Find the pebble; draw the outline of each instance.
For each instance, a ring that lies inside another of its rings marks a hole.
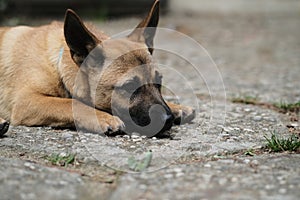
[[[251,166],[258,166],[259,164],[260,163],[256,160],[252,160],[250,163]]]
[[[248,164],[250,163],[250,160],[249,159],[245,159],[244,158],[243,163]]]
[[[224,127],[223,130],[224,131],[228,133],[228,132],[232,132],[234,129],[230,127]]]
[[[218,180],[218,183],[221,185],[225,185],[227,183],[227,179],[226,178],[222,178]]]
[[[279,191],[280,194],[285,194],[287,191],[287,189],[285,188],[280,188]]]
[[[211,168],[211,164],[207,163],[203,165],[205,166],[203,167],[210,168]]]
[[[255,132],[253,130],[248,128],[244,128],[244,131],[251,132]]]
[[[236,177],[232,177],[231,180],[231,182],[237,182],[239,179]]]
[[[173,178],[173,174],[166,174],[165,173],[164,178],[168,179]]]
[[[262,119],[262,117],[260,116],[254,116],[253,119],[255,121],[261,121]]]
[[[181,168],[175,168],[172,170],[176,173],[179,173],[183,171]]]
[[[184,173],[182,172],[178,172],[178,174],[177,172],[175,176],[178,177],[184,176]]]
[[[133,142],[138,142],[142,141],[142,138],[135,138],[137,139],[132,139]]]
[[[131,138],[134,139],[140,138],[140,135],[133,134],[132,136],[131,134]]]
[[[28,162],[26,162],[25,161],[24,166],[32,170],[36,169],[35,168],[35,167],[32,163]]]
[[[66,152],[62,152],[58,155],[61,157],[66,157],[68,154]]]
[[[299,126],[299,124],[297,123],[291,123],[290,126],[295,128]]]
[[[63,139],[69,139],[73,138],[73,135],[69,133],[63,133],[62,136]]]
[[[221,159],[216,162],[227,164],[231,164],[234,163],[234,160],[230,159]]]

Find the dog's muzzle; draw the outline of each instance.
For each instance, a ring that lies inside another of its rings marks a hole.
[[[125,132],[129,134],[133,133],[131,132],[136,132],[146,136],[151,137],[164,132],[168,130],[172,127],[175,118],[174,117],[170,109],[167,105],[155,104],[157,105],[152,105],[149,109],[141,110],[140,107],[133,108],[129,109],[130,114],[126,117],[121,115],[119,116],[123,121],[125,124]]]

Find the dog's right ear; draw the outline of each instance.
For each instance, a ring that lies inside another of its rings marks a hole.
[[[80,65],[88,55],[90,51],[94,49],[100,41],[89,31],[83,23],[79,16],[73,11],[73,10],[69,9],[66,11],[64,25],[64,33],[65,39],[67,44],[70,49],[72,58],[76,64]]]
[[[157,27],[159,19],[159,0],[155,0],[150,11],[145,19],[141,22],[139,24],[128,37],[132,40],[140,42],[145,42],[145,43],[148,47],[149,50],[152,55],[153,51],[153,42]]]

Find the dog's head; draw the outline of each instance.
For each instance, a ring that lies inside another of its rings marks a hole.
[[[174,118],[170,109],[162,98],[161,91],[161,83],[162,75],[156,70],[156,65],[152,58],[153,48],[153,41],[159,18],[159,1],[155,1],[149,14],[127,37],[119,39],[101,39],[99,35],[91,32],[83,23],[76,13],[70,10],[66,13],[64,29],[65,39],[70,49],[71,56],[73,60],[80,68],[79,83],[87,85],[84,87],[78,87],[88,91],[78,93],[88,93],[89,97],[77,97],[83,99],[93,106],[97,109],[106,111],[118,116],[124,121],[127,131],[131,132],[136,131],[148,135],[167,130],[171,128]],[[161,127],[157,131],[157,126]]]

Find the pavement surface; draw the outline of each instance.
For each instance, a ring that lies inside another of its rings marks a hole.
[[[136,134],[131,137],[127,136],[105,137],[99,135],[66,130],[59,130],[46,127],[11,127],[6,136],[0,139],[0,199],[150,199],[300,199],[300,154],[290,152],[274,153],[265,148],[266,142],[265,136],[269,137],[274,130],[282,137],[287,137],[293,133],[299,134],[299,114],[295,112],[293,116],[281,113],[271,107],[264,105],[282,102],[300,102],[300,12],[289,13],[247,14],[223,15],[219,14],[203,15],[190,13],[178,15],[171,14],[161,18],[160,27],[169,28],[159,30],[156,42],[157,48],[155,55],[163,73],[166,87],[165,98],[171,100],[177,95],[181,103],[193,106],[197,109],[197,116],[193,123],[174,127],[170,130],[171,138],[147,138]],[[116,34],[133,27],[138,23],[138,19],[126,19],[107,22],[97,22],[98,26],[109,34]],[[152,162],[143,172],[135,172],[128,166],[128,160],[131,156],[138,160],[142,160],[150,149],[152,153]],[[264,104],[254,105],[232,102],[233,98],[244,98],[253,97]],[[66,167],[66,161],[54,159],[76,155]]]

